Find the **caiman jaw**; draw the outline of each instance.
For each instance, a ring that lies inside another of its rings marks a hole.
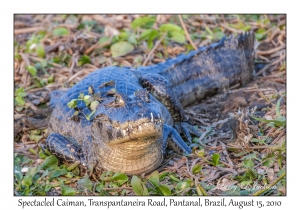
[[[109,143],[110,145],[114,145],[122,143],[129,141],[137,140],[142,139],[152,138],[154,137],[156,139],[160,138],[162,135],[162,124],[158,122],[151,122],[147,123],[144,123],[138,126],[134,127],[133,127],[129,125],[127,129],[123,129],[113,128],[117,131],[114,132],[121,132],[122,134],[122,138],[118,138],[110,140]]]
[[[139,120],[140,123],[127,121],[126,123],[115,125],[117,124],[112,124],[108,121],[102,121],[95,119],[93,125],[96,127],[95,130],[100,132],[100,137],[102,141],[110,145],[114,145],[126,142],[131,141],[142,139],[147,139],[149,138],[154,139],[158,139],[162,137],[163,131],[163,121],[160,119],[156,119],[150,118],[152,119],[147,119]]]

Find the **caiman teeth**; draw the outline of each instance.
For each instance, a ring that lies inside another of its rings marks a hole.
[[[121,130],[122,132],[123,137],[127,136],[126,135],[126,131],[125,130]]]

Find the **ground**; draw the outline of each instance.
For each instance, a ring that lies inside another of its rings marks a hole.
[[[15,195],[168,195],[286,195],[286,149],[285,145],[286,137],[286,15],[129,15],[42,15],[16,15],[14,23],[14,59],[14,74],[15,102],[14,109],[14,148],[15,158],[14,188]],[[42,152],[39,145],[43,143],[47,135],[47,118],[51,112],[49,105],[49,94],[52,90],[68,88],[98,68],[114,65],[125,66],[134,66],[151,65],[216,41],[225,35],[238,34],[252,29],[256,35],[255,76],[252,82],[243,87],[237,87],[206,99],[185,109],[186,114],[192,124],[198,127],[202,135],[193,140],[193,153],[189,156],[180,155],[170,151],[162,166],[151,174],[144,174],[140,176],[133,176],[105,171],[98,180],[89,177],[80,177],[76,166],[66,166],[58,162],[55,157]]]

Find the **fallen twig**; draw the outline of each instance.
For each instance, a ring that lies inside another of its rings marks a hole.
[[[18,35],[17,34],[32,33],[38,31],[45,30],[45,28],[41,27],[31,27],[33,28],[28,28],[16,29],[14,30],[14,34]]]
[[[252,196],[259,196],[268,190],[273,186],[276,184],[282,179],[286,176],[286,172],[285,172],[273,182],[262,189],[252,194]]]
[[[96,49],[102,48],[107,46],[111,44],[112,37],[109,37],[111,38],[107,41],[101,44],[100,45],[97,41],[97,43],[93,45],[84,52],[85,55],[88,55],[89,54]]]
[[[198,50],[198,49],[195,45],[191,39],[186,27],[182,19],[181,15],[178,15],[180,21],[183,28],[185,32],[186,37],[194,49],[194,50]]]
[[[143,63],[143,66],[147,66],[146,65],[149,59],[152,55],[161,42],[163,40],[167,33],[164,33],[163,35],[155,45],[148,55],[147,56],[147,57]]]
[[[285,48],[287,46],[285,44],[280,46],[276,48],[275,48],[265,51],[259,51],[259,49],[256,53],[259,55],[268,55],[276,52]]]

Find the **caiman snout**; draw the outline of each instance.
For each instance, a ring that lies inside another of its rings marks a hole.
[[[111,145],[119,144],[124,142],[144,139],[157,139],[161,138],[162,134],[163,124],[162,116],[159,112],[145,108],[139,110],[135,113],[125,114],[123,115],[121,120],[112,119],[104,115],[103,114],[94,118],[94,122],[92,128],[93,138],[102,141]]]

